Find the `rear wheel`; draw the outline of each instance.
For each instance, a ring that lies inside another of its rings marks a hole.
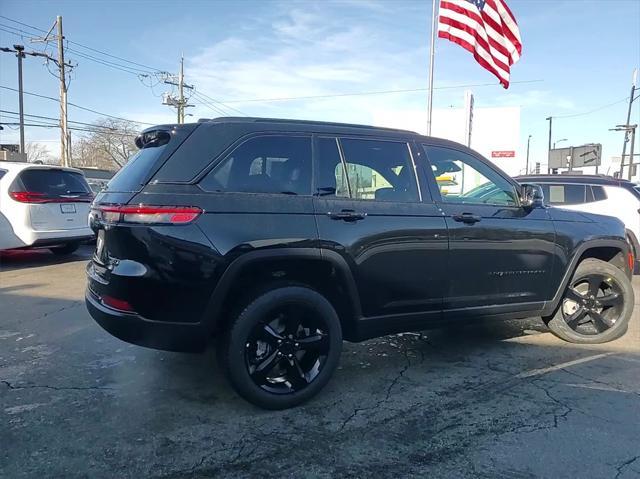
[[[52,253],[58,255],[66,255],[71,254],[76,251],[79,247],[79,243],[75,242],[71,243],[68,243],[64,245],[60,246],[57,246],[49,248]]]
[[[242,311],[230,327],[223,342],[220,346],[219,356],[233,388],[246,400],[260,407],[268,409],[283,409],[295,406],[309,399],[319,392],[329,380],[339,361],[342,344],[341,328],[337,314],[328,300],[312,289],[298,286],[286,286],[271,290],[254,298]]]
[[[609,263],[595,259],[586,259],[578,266],[555,315],[544,319],[551,331],[560,338],[573,343],[590,344],[604,343],[621,337],[627,330],[634,304],[634,294],[631,282],[624,272]]]

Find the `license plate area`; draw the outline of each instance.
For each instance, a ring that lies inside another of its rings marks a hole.
[[[75,204],[60,204],[60,209],[62,214],[73,214],[77,213]]]

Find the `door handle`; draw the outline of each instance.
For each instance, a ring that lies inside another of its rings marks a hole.
[[[453,214],[452,217],[454,221],[461,222],[467,224],[473,224],[477,222],[481,221],[481,216],[472,214],[470,213],[464,213],[460,214]]]
[[[342,220],[348,222],[353,222],[364,219],[368,215],[363,212],[355,212],[354,210],[344,209],[339,212],[328,212],[327,214],[331,219],[338,220]]]

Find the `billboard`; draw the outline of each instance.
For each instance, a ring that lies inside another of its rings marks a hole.
[[[549,157],[549,168],[555,169],[564,168],[570,168],[596,166],[601,166],[602,144],[587,144],[579,146],[554,149],[550,150]]]

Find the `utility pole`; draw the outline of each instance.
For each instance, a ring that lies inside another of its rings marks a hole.
[[[530,145],[530,141],[532,137],[532,135],[530,135],[529,134],[527,143],[526,160],[526,165],[525,174],[529,174],[529,161]]]
[[[629,99],[628,112],[626,121],[626,125],[630,125],[632,110],[633,103],[635,99],[634,97],[636,89],[638,71],[639,70],[635,69],[633,74],[631,90]],[[629,140],[629,130],[627,130],[624,137],[620,168],[620,178],[622,178],[625,160],[625,156],[627,147],[627,144]],[[629,163],[630,165],[630,170],[633,163],[633,154],[631,154]],[[632,148],[633,150],[633,143]]]
[[[630,124],[628,123],[624,125],[617,125],[616,128],[610,129],[610,131],[624,131],[626,138],[630,133],[631,139],[630,153],[629,156],[630,158],[628,166],[629,168],[628,175],[628,179],[631,180],[633,176],[633,170],[634,162],[633,164],[635,142],[635,138],[636,130],[638,126],[637,124]],[[624,158],[621,158],[621,166],[619,174],[619,178],[623,178],[624,172]]]
[[[177,120],[178,124],[183,124],[185,119],[185,108],[195,106],[188,103],[188,99],[185,99],[184,94],[184,89],[193,89],[193,86],[185,84],[184,79],[184,56],[181,56],[180,72],[177,79],[173,76],[167,75],[164,81],[164,83],[176,86],[178,87],[178,98],[176,98],[170,93],[163,94],[163,104],[177,108]]]
[[[552,144],[552,116],[546,118],[547,121],[549,121],[549,126],[548,147],[548,159],[547,170],[547,174],[550,174],[551,170],[550,165],[551,154]]]
[[[23,89],[22,61],[25,56],[24,51],[24,45],[14,45],[14,49],[15,49],[18,60],[18,77],[19,99],[19,112],[20,134],[20,143],[19,152],[23,154],[25,153],[24,117]]]
[[[58,56],[58,61],[60,84],[60,109],[61,145],[61,161],[63,166],[69,166],[69,148],[68,141],[69,137],[67,125],[67,89],[65,73],[64,52],[64,41],[62,21],[62,16],[57,16],[57,34]]]
[[[56,21],[47,33],[45,37],[31,40],[34,42],[40,42],[47,43],[56,39],[57,43],[58,56],[57,60],[43,54],[39,54],[36,56],[43,56],[54,62],[58,68],[58,73],[60,84],[60,107],[61,149],[61,166],[70,166],[70,149],[69,136],[67,117],[67,88],[65,67],[74,68],[71,64],[64,62],[64,39],[62,23],[62,16],[57,16]],[[52,31],[57,27],[57,34],[50,38]]]
[[[13,49],[5,47],[0,48],[0,51],[10,53],[15,53],[18,60],[18,79],[19,113],[19,133],[20,139],[19,152],[23,154],[25,153],[25,147],[24,104],[23,97],[24,93],[23,88],[23,66],[22,64],[23,60],[27,55],[46,58],[55,62],[56,61],[44,53],[32,51],[25,51],[24,45],[13,45]]]

